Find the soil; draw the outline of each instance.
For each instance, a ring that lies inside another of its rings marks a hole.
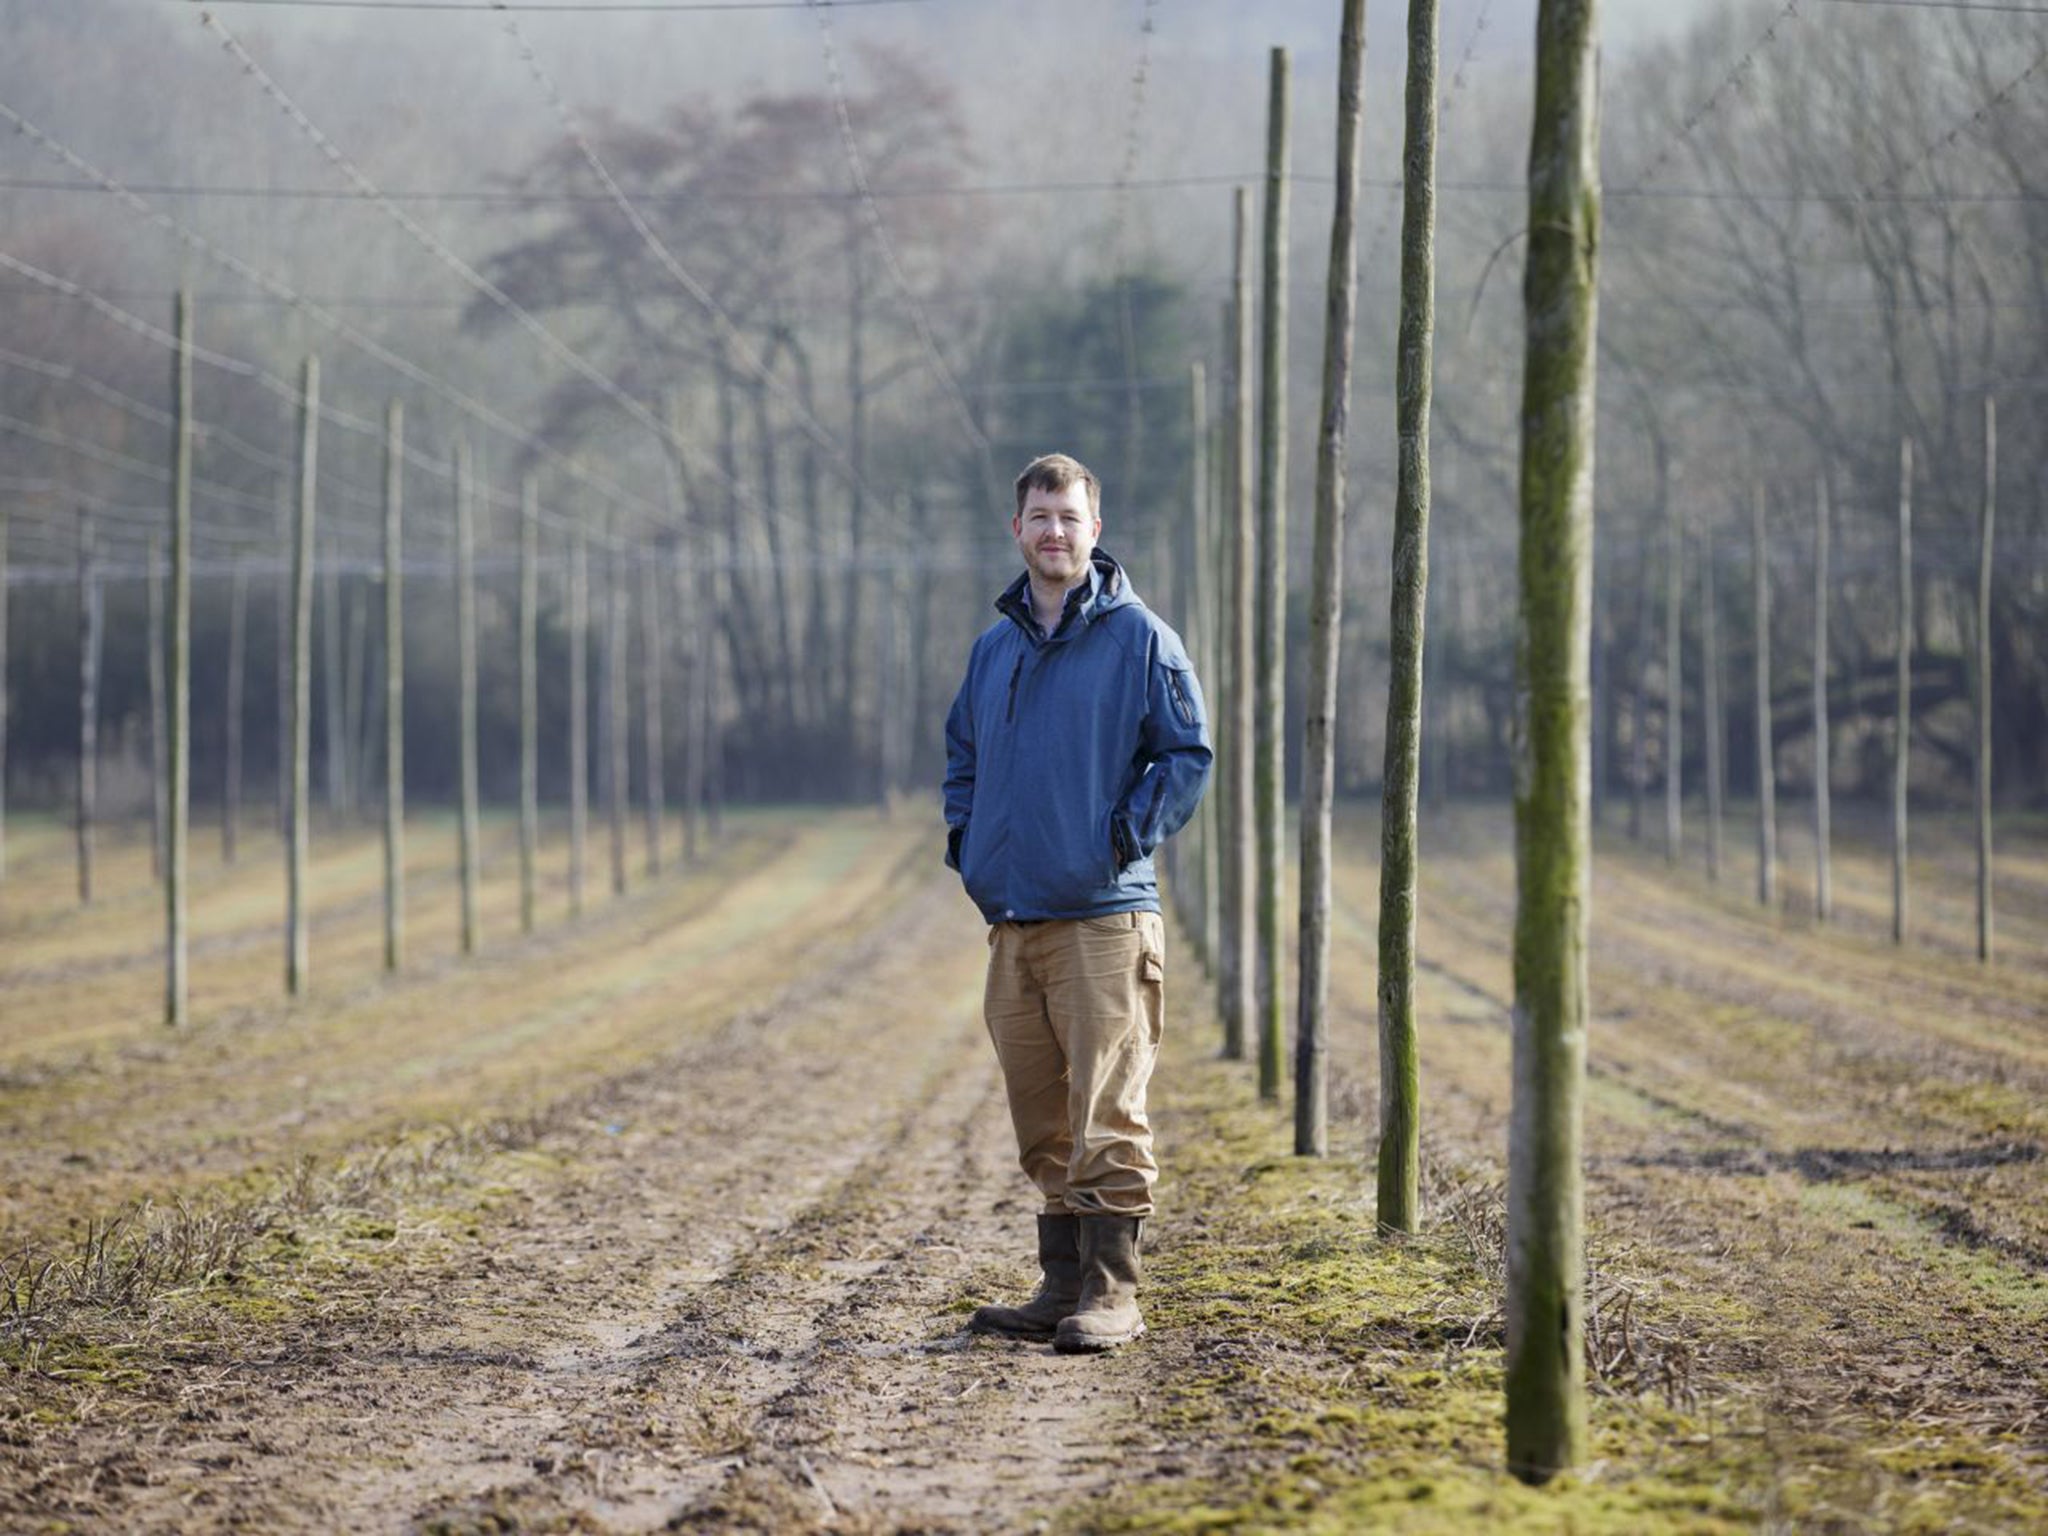
[[[1431,1225],[1421,1242],[1387,1245],[1371,1232],[1372,828],[1343,829],[1331,1159],[1291,1159],[1284,1111],[1257,1102],[1245,1064],[1219,1062],[1195,961],[1177,937],[1170,1049],[1153,1092],[1163,1168],[1145,1340],[1098,1360],[966,1333],[974,1304],[1029,1289],[1033,1215],[978,1012],[984,930],[911,816],[744,816],[690,861],[564,920],[561,870],[551,867],[541,931],[521,937],[510,853],[491,863],[483,954],[459,957],[442,873],[422,872],[406,970],[381,978],[371,839],[336,834],[316,885],[316,988],[280,1001],[261,842],[205,880],[200,1023],[173,1037],[154,1024],[146,853],[113,851],[104,903],[64,913],[62,841],[25,839],[0,905],[0,1220],[16,1304],[0,1333],[0,1527],[29,1531],[982,1531],[1389,1529],[2025,1528],[2048,1504],[2048,978],[2048,884],[2024,884],[2041,851],[2023,844],[2008,921],[2017,961],[1978,967],[1958,937],[1957,870],[1938,865],[1921,943],[1894,951],[1853,903],[1825,930],[1789,896],[1773,913],[1620,842],[1602,848],[1586,1142],[1600,1467],[1546,1504],[1499,1473],[1498,1181],[1505,1136],[1510,867],[1498,811],[1441,820],[1430,832],[1421,943]],[[160,1267],[126,1291],[83,1274],[98,1221],[127,1211],[111,1255],[149,1250]],[[72,1294],[25,1302],[26,1275],[53,1260]]]

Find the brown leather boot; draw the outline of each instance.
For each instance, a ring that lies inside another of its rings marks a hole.
[[[1055,1349],[1062,1353],[1088,1353],[1106,1351],[1141,1336],[1145,1330],[1135,1294],[1141,1277],[1139,1253],[1142,1218],[1094,1215],[1080,1217],[1080,1255],[1081,1293],[1077,1307],[1056,1326]]]
[[[1038,1255],[1043,1277],[1038,1290],[1029,1301],[1020,1306],[985,1305],[977,1309],[969,1323],[969,1331],[1041,1339],[1052,1336],[1059,1322],[1074,1310],[1082,1294],[1078,1242],[1078,1218],[1071,1214],[1038,1216]]]

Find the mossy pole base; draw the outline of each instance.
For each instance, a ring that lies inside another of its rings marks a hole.
[[[1515,801],[1517,888],[1507,1226],[1506,1462],[1514,1476],[1538,1484],[1579,1463],[1585,1455],[1581,1128],[1588,1003],[1586,947],[1590,893],[1589,667],[1598,209],[1597,0],[1540,0],[1537,28],[1535,113],[1529,164],[1529,240],[1524,292],[1527,332],[1522,409]]]

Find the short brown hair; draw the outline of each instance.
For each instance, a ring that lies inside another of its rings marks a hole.
[[[1033,490],[1056,492],[1065,490],[1077,482],[1085,487],[1091,515],[1100,518],[1100,481],[1092,471],[1072,457],[1060,452],[1040,456],[1027,465],[1016,481],[1016,512],[1021,517],[1027,495]]]

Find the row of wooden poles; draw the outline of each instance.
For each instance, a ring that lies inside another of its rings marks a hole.
[[[1995,398],[1983,399],[1983,489],[1975,554],[1974,629],[1971,658],[1973,824],[1976,876],[1975,947],[1979,960],[1989,962],[1994,952],[1992,781],[1991,603],[1993,586],[1997,489],[1997,418]],[[1903,437],[1899,445],[1894,583],[1894,674],[1890,788],[1891,938],[1902,945],[1909,935],[1908,792],[1912,737],[1911,678],[1913,639],[1913,442]],[[1757,792],[1755,898],[1765,908],[1778,901],[1777,801],[1772,699],[1771,596],[1765,490],[1759,483],[1749,499],[1753,694]],[[1811,681],[1811,725],[1815,746],[1812,814],[1816,919],[1825,924],[1832,918],[1829,659],[1831,510],[1828,480],[1823,473],[1814,486]],[[1674,507],[1666,547],[1664,610],[1664,850],[1668,862],[1679,863],[1683,845],[1682,631],[1685,539]],[[1707,874],[1718,881],[1722,871],[1725,750],[1722,743],[1721,656],[1713,553],[1703,539],[1700,552],[1700,637]],[[1633,777],[1640,788],[1646,736],[1637,687]]]
[[[164,1019],[175,1026],[188,1020],[192,515],[192,305],[182,291],[175,302],[174,412],[166,593],[151,541],[148,660],[157,721],[152,755],[154,852],[164,889],[166,929]],[[280,598],[281,812],[286,869],[285,987],[293,997],[304,993],[310,977],[311,694],[320,391],[319,359],[306,358],[300,387],[295,509],[288,528],[288,571]],[[386,970],[399,970],[405,959],[403,520],[404,410],[396,399],[387,405],[382,522],[384,654],[383,954]],[[461,950],[470,955],[479,945],[480,831],[474,509],[476,474],[469,445],[458,440],[454,454],[454,585],[458,675],[458,847]],[[525,933],[537,927],[539,870],[539,504],[535,476],[526,475],[520,493],[518,640],[520,679],[520,921]],[[582,518],[572,520],[568,555],[569,771],[568,905],[572,916],[584,911],[589,824],[589,534]],[[701,821],[719,836],[723,798],[716,672],[726,570],[715,565],[698,611],[696,685],[686,695],[684,858],[695,853]],[[630,733],[625,544],[614,537],[606,620],[603,778],[610,815],[612,889],[627,889]],[[80,729],[76,831],[80,900],[93,897],[99,668],[103,623],[90,513],[80,524]],[[653,877],[663,870],[664,749],[658,560],[639,559],[646,870]],[[241,572],[238,568],[229,648],[227,781],[223,802],[224,858],[233,863],[240,776]],[[6,668],[5,518],[0,513],[0,679]]]
[[[1531,159],[1517,687],[1527,717],[1517,749],[1514,1098],[1509,1147],[1507,1432],[1509,1469],[1538,1482],[1584,1457],[1580,1100],[1584,1070],[1592,713],[1586,695],[1592,600],[1592,327],[1597,213],[1592,6],[1580,0],[1543,0]],[[1218,778],[1168,876],[1177,912],[1215,983],[1226,1058],[1256,1052],[1260,1097],[1279,1099],[1285,1055],[1282,912],[1285,570],[1288,56],[1272,50],[1255,449],[1249,190],[1237,190],[1220,444],[1213,446],[1202,370],[1189,381],[1197,447],[1192,504],[1176,554],[1180,603],[1198,669],[1214,683]],[[1433,321],[1435,7],[1432,0],[1410,0],[1397,404],[1397,471],[1385,770],[1382,782],[1378,978],[1380,1081],[1377,1220],[1383,1231],[1414,1232],[1419,1224],[1419,1075],[1415,1028],[1416,830],[1429,497],[1428,418]],[[1319,424],[1300,820],[1300,907],[1294,1053],[1296,1154],[1326,1153],[1332,765],[1341,602],[1343,471],[1356,284],[1355,211],[1364,6],[1343,0],[1336,181]],[[1912,614],[1912,442],[1900,443],[1892,821],[1894,938],[1904,941]],[[1995,410],[1987,400],[1975,663],[1979,955],[1991,956],[1989,609],[1995,505]],[[1759,900],[1775,901],[1775,790],[1763,498],[1753,501],[1759,786]],[[1820,751],[1815,808],[1822,914],[1828,910],[1827,504],[1823,485],[1817,523],[1814,703]],[[1674,859],[1679,845],[1679,541],[1673,540],[1668,610],[1667,833]],[[1719,734],[1709,747],[1710,855],[1719,867]],[[1705,711],[1718,734],[1718,695]]]

